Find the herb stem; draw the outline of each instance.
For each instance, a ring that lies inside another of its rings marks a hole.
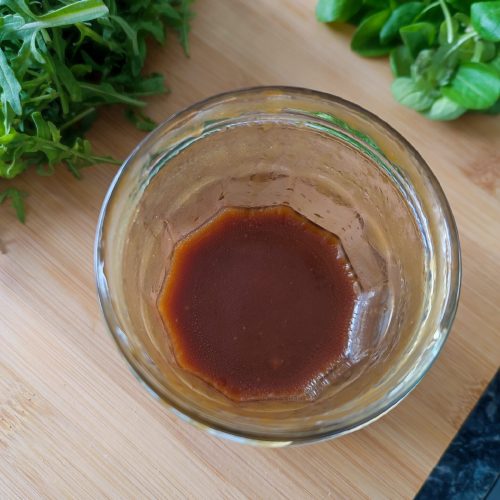
[[[96,156],[79,152],[63,144],[48,140],[37,137],[36,142],[43,145],[46,149],[44,150],[50,150],[50,149],[62,151],[69,153],[73,156],[81,159],[90,163],[108,163],[118,165],[122,163],[122,162],[113,158],[108,157]]]
[[[445,0],[439,0],[439,5],[440,3],[445,19],[445,21],[447,29],[447,41],[450,45],[453,41],[453,28],[452,19],[448,8],[446,4]]]
[[[440,1],[438,0],[434,2],[425,7],[416,17],[414,21],[416,22],[420,20],[425,14],[434,8],[440,5]]]
[[[143,107],[147,104],[145,102],[114,91],[104,89],[96,85],[89,83],[80,83],[80,87],[85,90],[89,91],[95,95],[100,95],[107,98],[109,100],[106,102],[113,102],[128,104],[134,106]]]
[[[103,37],[99,35],[93,30],[82,23],[75,23],[75,27],[76,26],[80,32],[81,37],[77,44],[79,46],[85,37],[87,35],[90,39],[99,44],[107,47],[109,45]]]
[[[62,131],[70,127],[87,116],[95,112],[97,108],[93,107],[90,107],[72,118],[64,123],[64,124],[60,126],[60,130]]]
[[[41,102],[49,100],[53,100],[59,97],[59,93],[58,92],[54,92],[52,93],[43,95],[31,98],[26,99],[23,101],[23,105]]]
[[[47,76],[46,74],[44,75],[36,76],[36,77],[23,83],[22,85],[23,89],[28,89],[36,87],[43,83],[47,81]]]
[[[483,54],[484,47],[484,43],[482,41],[478,40],[475,45],[473,55],[471,59],[471,62],[480,62],[482,54]]]
[[[445,58],[446,58],[452,53],[458,49],[459,47],[472,38],[476,36],[476,32],[471,32],[464,35],[460,38],[458,40],[446,53],[444,57]]]

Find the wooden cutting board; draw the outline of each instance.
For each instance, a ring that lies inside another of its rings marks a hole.
[[[173,93],[152,100],[148,112],[159,121],[186,105],[218,92],[245,86],[272,84],[304,86],[336,94],[375,112],[407,137],[425,158],[441,182],[454,211],[460,232],[463,254],[463,287],[460,307],[451,335],[441,356],[416,390],[388,415],[362,431],[326,443],[286,449],[257,449],[213,438],[182,422],[149,396],[129,372],[101,321],[94,285],[92,245],[100,205],[116,169],[107,165],[89,169],[80,183],[63,171],[51,178],[27,177],[19,186],[29,192],[27,225],[18,224],[8,207],[0,208],[0,497],[112,498],[221,498],[339,498],[410,498],[416,493],[500,364],[500,117],[472,115],[451,123],[433,123],[394,102],[389,92],[391,76],[387,60],[363,60],[349,50],[350,27],[333,30],[314,21],[314,0],[197,0],[191,38],[192,56],[187,60],[173,38],[165,48],[153,51],[149,69],[165,72]],[[97,151],[124,158],[143,135],[124,120],[121,110],[105,111],[91,134]]]

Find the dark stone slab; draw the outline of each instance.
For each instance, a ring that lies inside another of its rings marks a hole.
[[[430,475],[417,495],[416,500],[440,499],[467,500],[483,499],[500,500],[500,497],[491,497],[499,492],[498,481],[500,474],[500,372],[497,373]]]

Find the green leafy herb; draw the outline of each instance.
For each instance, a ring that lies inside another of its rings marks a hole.
[[[400,29],[412,23],[418,15],[424,10],[425,6],[424,2],[409,2],[399,6],[394,9],[380,31],[380,40],[382,44],[387,43],[398,37]]]
[[[434,101],[429,111],[425,113],[425,116],[432,120],[452,120],[457,118],[466,112],[466,108],[459,105],[451,100],[445,96],[444,96]]]
[[[463,12],[468,12],[470,9],[471,5],[474,0],[448,0],[448,3],[458,11]]]
[[[486,109],[494,105],[500,97],[500,75],[495,68],[483,63],[464,63],[458,70],[450,86],[442,87],[442,93],[451,100],[459,105],[469,109],[480,110]]]
[[[317,16],[320,21],[349,21],[357,25],[351,43],[351,49],[363,56],[372,58],[390,53],[390,64],[395,80],[391,88],[394,98],[404,105],[416,110],[433,120],[452,120],[472,109],[494,114],[500,112],[500,1],[476,2],[469,0],[427,0],[415,1],[393,0],[364,0],[352,3],[338,0],[320,0],[317,7]]]
[[[20,220],[24,220],[24,195],[10,181],[29,169],[35,169],[39,175],[51,175],[58,165],[64,165],[78,178],[82,168],[99,163],[120,163],[111,157],[95,155],[84,135],[96,117],[99,106],[117,103],[126,106],[129,119],[140,129],[150,131],[156,124],[137,109],[145,107],[144,97],[165,92],[164,77],[158,74],[142,75],[147,52],[147,39],[151,37],[161,43],[165,42],[165,29],[174,29],[187,54],[191,0],[0,0],[0,203],[10,200]]]
[[[405,26],[400,29],[400,35],[404,44],[409,50],[411,55],[416,58],[421,51],[432,46],[436,36],[436,30],[433,24],[426,22],[419,22],[421,23],[416,23]]]
[[[390,15],[390,10],[385,9],[366,18],[360,23],[353,36],[351,43],[352,50],[364,56],[371,57],[375,57],[387,54],[390,52],[391,48],[382,44],[379,38],[379,33],[382,27],[384,26]]]
[[[2,93],[1,97],[3,106],[9,104],[11,108],[18,116],[22,111],[20,97],[21,87],[13,71],[10,67],[4,53],[0,47],[0,84],[2,89]]]
[[[24,223],[25,221],[25,211],[23,199],[26,195],[26,193],[22,192],[15,188],[7,188],[0,193],[0,204],[9,199],[10,199],[12,206],[14,209],[19,220]]]
[[[397,101],[417,111],[424,111],[428,109],[433,105],[435,98],[432,94],[432,90],[426,86],[424,82],[420,81],[416,82],[412,78],[406,77],[400,77],[395,80],[392,85],[392,92]]]
[[[359,11],[362,4],[362,0],[319,0],[316,9],[316,14],[319,21],[326,22],[332,22],[337,21],[342,22],[346,21]]]
[[[146,116],[138,110],[134,110],[130,108],[127,108],[125,113],[128,119],[140,130],[148,132],[153,131],[156,127],[156,123],[150,118]]]
[[[490,2],[480,2],[472,4],[471,9],[471,21],[474,28],[479,35],[485,40],[495,42],[500,42],[500,1],[492,1]]]
[[[411,76],[411,67],[413,62],[413,58],[407,46],[401,45],[391,51],[390,56],[390,63],[392,72],[395,77],[406,76]]]

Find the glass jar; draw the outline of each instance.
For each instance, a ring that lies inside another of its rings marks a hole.
[[[134,373],[151,393],[185,419],[210,432],[250,443],[274,446],[315,441],[348,433],[375,420],[401,401],[420,381],[440,352],[456,313],[460,284],[460,252],[456,226],[444,193],[426,163],[408,142],[382,120],[358,106],[337,97],[304,89],[280,87],[264,87],[231,92],[210,98],[173,115],[140,143],[118,172],[105,198],[98,225],[95,253],[95,266],[99,297],[107,326]],[[225,207],[259,207],[286,204],[340,238],[358,279],[361,292],[355,309],[346,356],[324,376],[321,390],[311,400],[234,402],[177,365],[168,334],[158,312],[157,300],[170,265],[174,244]]]

